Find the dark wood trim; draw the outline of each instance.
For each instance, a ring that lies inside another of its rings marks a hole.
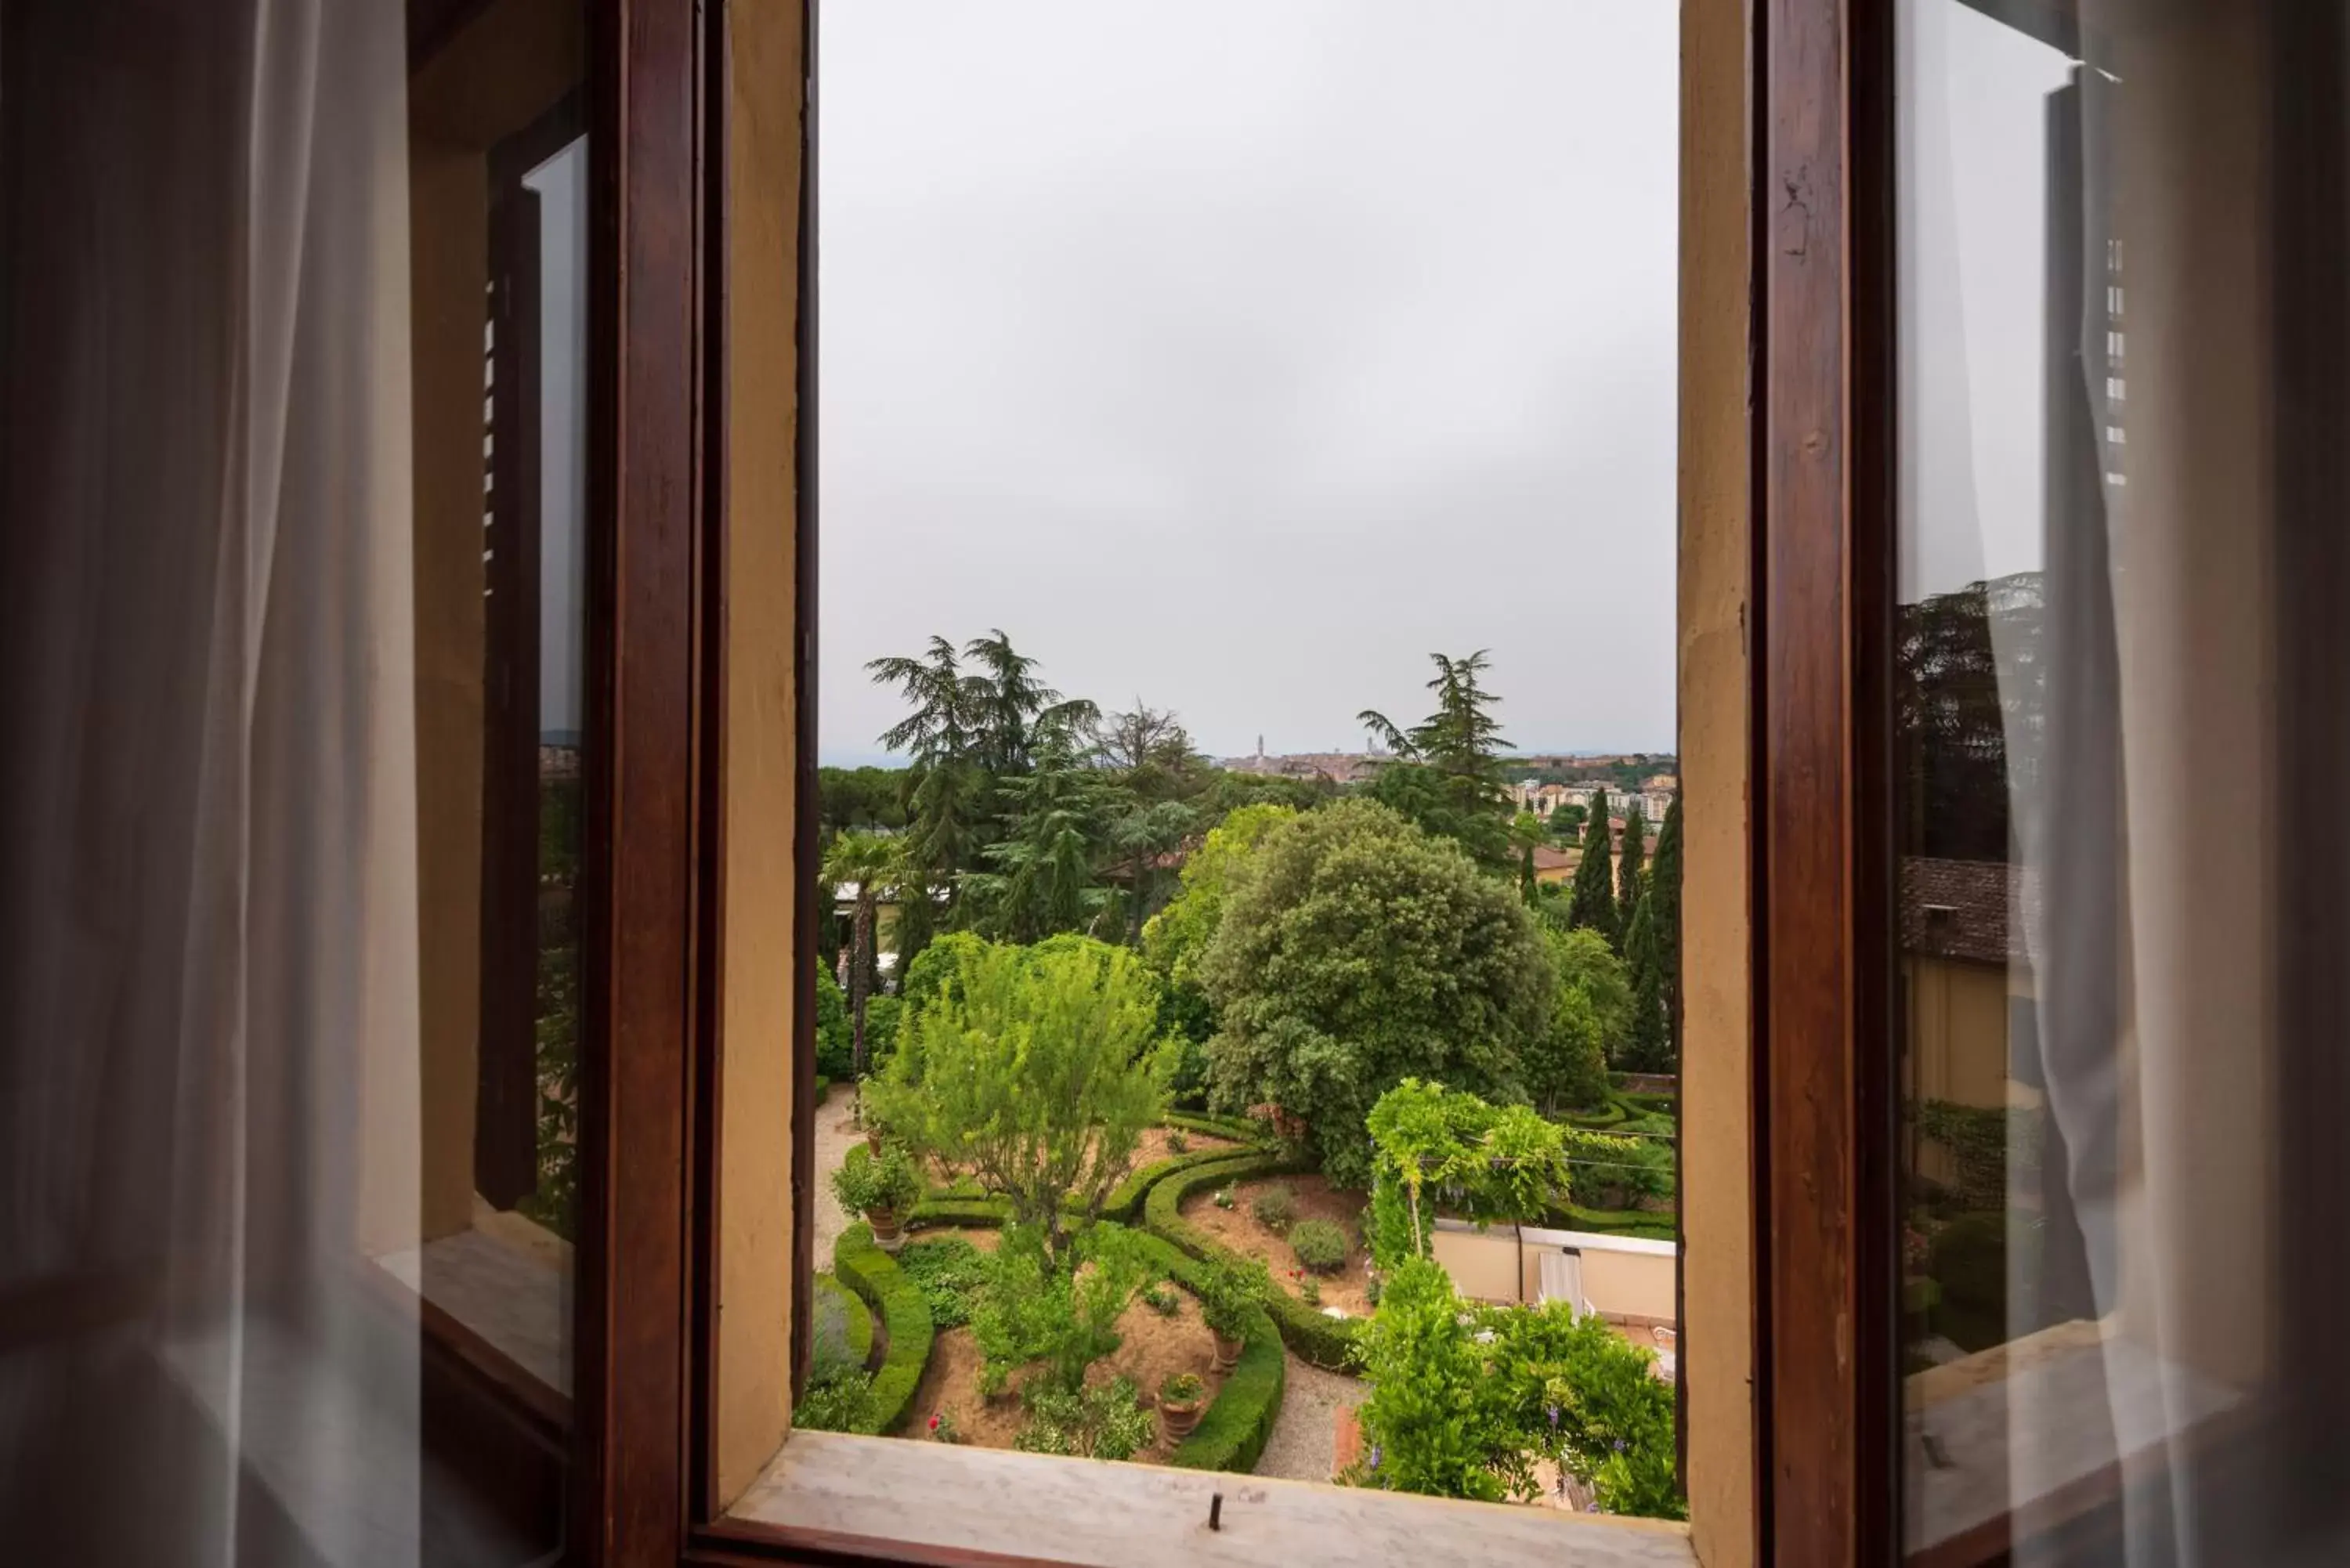
[[[588,751],[586,794],[591,847],[581,906],[587,1035],[582,1078],[582,1217],[577,1299],[579,1356],[572,1548],[583,1563],[618,1565],[674,1561],[685,1544],[687,1427],[687,1244],[692,1153],[690,1100],[696,969],[698,535],[701,521],[699,169],[702,11],[693,0],[618,0],[593,9],[590,41],[590,119],[591,522],[590,711],[606,742]]]
[[[698,766],[696,1010],[692,1071],[693,1200],[690,1220],[688,1488],[690,1521],[700,1524],[717,1515],[717,1388],[724,1373],[719,1329],[722,1218],[723,1199],[721,1096],[724,1041],[728,662],[730,570],[727,393],[729,275],[723,214],[729,164],[730,30],[723,8],[703,39],[707,63],[698,154],[703,184],[699,225],[703,306],[700,351],[703,476],[700,493],[702,607],[695,753]]]
[[[819,108],[817,53],[820,0],[802,0],[803,102],[795,347],[794,712],[795,735],[793,874],[795,877],[792,997],[792,1199],[794,1215],[791,1376],[795,1399],[804,1387],[812,1353],[815,1200],[816,964],[820,912],[816,884],[819,834],[816,701],[819,641],[818,564],[818,249],[817,206]]]
[[[1754,651],[1757,1091],[1760,1117],[1758,1295],[1762,1560],[1832,1568],[1898,1558],[1899,1420],[1894,1187],[1898,1086],[1891,1033],[1891,772],[1887,749],[1892,546],[1891,7],[1867,0],[1769,0],[1757,16],[1761,162],[1754,210],[1761,334],[1756,414],[1758,568]]]

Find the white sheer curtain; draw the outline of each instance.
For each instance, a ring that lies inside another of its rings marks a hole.
[[[23,1333],[0,1342],[0,1534],[25,1561],[396,1563],[420,1561],[415,1329],[362,1293],[358,1236],[417,1203],[417,993],[404,8],[397,0],[7,0],[0,128],[5,338],[0,341],[4,794],[0,806],[0,1291]]]

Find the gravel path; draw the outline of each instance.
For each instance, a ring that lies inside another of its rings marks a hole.
[[[849,1149],[864,1140],[862,1133],[847,1127],[854,1085],[831,1085],[827,1100],[816,1108],[815,1261],[819,1271],[831,1269],[835,1241],[850,1221],[833,1192],[829,1176],[842,1165]]]
[[[1282,1407],[1265,1449],[1253,1471],[1257,1475],[1326,1483],[1334,1464],[1336,1413],[1359,1404],[1367,1392],[1358,1379],[1315,1367],[1284,1349],[1286,1374]]]

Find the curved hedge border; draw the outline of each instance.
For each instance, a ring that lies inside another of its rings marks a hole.
[[[1178,1468],[1250,1472],[1262,1455],[1279,1414],[1285,1386],[1285,1363],[1279,1332],[1270,1315],[1261,1310],[1252,1313],[1240,1358],[1191,1433],[1175,1449],[1167,1462]],[[1180,1251],[1174,1244],[1149,1231],[1136,1232],[1148,1253],[1168,1276],[1196,1294],[1207,1265]]]
[[[1010,1205],[1004,1199],[989,1197],[974,1179],[966,1177],[948,1185],[930,1187],[907,1218],[910,1228],[1001,1225],[1009,1221]],[[1129,1225],[1136,1220],[1150,1188],[1173,1173],[1261,1152],[1253,1147],[1197,1150],[1156,1162],[1133,1171],[1109,1192],[1099,1219]],[[866,1146],[859,1144],[849,1150],[843,1164],[870,1158]],[[1191,1129],[1223,1138],[1233,1136],[1222,1128],[1195,1125]],[[1179,1118],[1170,1116],[1167,1124],[1179,1126]]]
[[[873,1316],[866,1303],[831,1272],[824,1272],[814,1276],[818,1293],[838,1297],[843,1311],[850,1354],[857,1366],[870,1368],[875,1335]]]
[[[1625,1120],[1628,1113],[1625,1105],[1611,1094],[1611,1098],[1597,1111],[1570,1115],[1565,1118],[1568,1126],[1586,1130],[1596,1130],[1614,1126]]]
[[[903,1422],[931,1354],[934,1331],[928,1306],[919,1288],[873,1241],[870,1226],[860,1221],[848,1227],[835,1243],[834,1272],[879,1317],[887,1334],[886,1353],[871,1384],[877,1415],[873,1431],[888,1434]]]
[[[1264,1125],[1243,1117],[1218,1116],[1202,1113],[1170,1112],[1161,1118],[1165,1127],[1230,1139],[1249,1146],[1264,1145],[1268,1140],[1268,1130]],[[1240,1151],[1225,1150],[1210,1152],[1235,1153]]]
[[[1153,1186],[1144,1206],[1147,1229],[1201,1262],[1237,1265],[1245,1261],[1180,1217],[1180,1203],[1191,1193],[1205,1188],[1267,1175],[1294,1173],[1312,1168],[1309,1164],[1280,1155],[1259,1151],[1232,1156],[1172,1175]],[[1277,1286],[1265,1308],[1283,1339],[1300,1357],[1326,1369],[1346,1370],[1352,1365],[1351,1351],[1365,1319],[1332,1319]]]

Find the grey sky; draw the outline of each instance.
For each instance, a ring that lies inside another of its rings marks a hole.
[[[1899,281],[1906,371],[1901,389],[1903,507],[1901,595],[1908,599],[2042,566],[2047,95],[2066,84],[2071,65],[2061,52],[1954,0],[1903,0],[1896,32],[1902,50],[1898,127],[1903,192]]]
[[[860,760],[899,708],[862,672],[867,659],[1003,626],[1059,686],[1110,704],[1174,707],[1211,753],[1360,747],[1359,708],[1419,716],[1429,651],[1492,648],[1507,732],[1523,747],[1668,749],[1673,735],[1677,6],[1669,0],[860,0],[825,7],[821,45],[821,749],[827,760]]]

